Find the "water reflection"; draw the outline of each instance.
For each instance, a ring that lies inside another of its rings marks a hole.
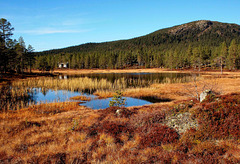
[[[34,88],[35,94],[33,97],[33,99],[36,103],[40,103],[40,102],[44,103],[55,102],[59,102],[70,101],[70,99],[71,97],[80,96],[85,95],[83,96],[91,97],[92,99],[96,98],[96,96],[87,94],[86,93],[74,92],[69,91],[65,90],[55,90],[49,89],[46,91],[45,89],[41,88]],[[72,100],[71,101],[75,101],[73,100]]]
[[[25,88],[27,89],[13,88],[9,83],[8,85],[4,85],[0,87],[0,111],[11,110],[17,110],[28,106],[35,103],[33,97],[34,97],[34,93],[31,89]]]
[[[182,73],[148,73],[142,72],[144,73],[97,73],[89,74],[71,75],[67,75],[67,77],[65,78],[71,79],[83,77],[87,77],[93,79],[101,80],[103,79],[107,79],[107,81],[113,84],[117,82],[118,81],[124,81],[124,84],[127,88],[132,87],[145,87],[150,85],[154,83],[173,83],[186,82],[190,81],[191,77],[191,75],[190,74]]]
[[[59,75],[59,79],[68,79],[68,75]]]
[[[85,95],[83,96],[91,97],[91,100],[86,102],[81,102],[80,106],[81,105],[94,109],[103,109],[109,107],[109,103],[112,99],[113,98],[101,99],[97,99],[97,97],[96,96],[84,93],[74,92],[63,90],[55,90],[43,88],[34,88],[26,90],[25,91],[25,92],[20,95],[14,95],[12,88],[11,89],[10,85],[4,87],[0,90],[2,94],[0,95],[6,95],[4,97],[2,96],[0,101],[1,103],[1,110],[11,110],[15,110],[26,107],[32,104],[44,103],[59,102],[69,101],[73,101],[75,100],[70,100],[71,97],[80,96]],[[134,98],[129,97],[125,97],[126,99],[126,107],[135,106],[140,106],[144,105],[151,104],[151,102],[145,100]],[[4,94],[3,93],[5,90]]]
[[[96,99],[80,104],[81,105],[94,109],[104,109],[109,107],[109,103],[112,99],[113,98],[109,98],[105,99]],[[126,105],[124,106],[128,107],[135,106],[140,106],[144,105],[153,104],[150,102],[145,100],[134,98],[128,97],[124,97],[122,98],[126,98]]]
[[[186,82],[191,81],[192,77],[188,74],[178,73],[97,73],[93,74],[69,75],[62,75],[58,77],[45,77],[36,79],[15,81],[11,84],[9,84],[0,88],[0,102],[1,108],[0,110],[11,109],[15,110],[29,105],[38,103],[43,102],[58,102],[69,101],[70,97],[82,95],[86,95],[91,97],[94,99],[93,93],[96,91],[110,91],[114,92],[117,90],[123,90],[129,88],[143,87],[147,87],[153,84],[158,83],[173,83]],[[171,101],[169,100],[155,100],[154,97],[143,97],[136,100],[133,98],[127,98],[128,106],[135,106],[147,104],[152,102]],[[108,107],[109,99],[104,100],[95,100],[90,102],[86,102],[85,105],[90,104],[90,106],[94,106],[91,104],[103,104],[100,108]]]

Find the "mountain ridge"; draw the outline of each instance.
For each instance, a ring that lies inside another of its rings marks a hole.
[[[226,62],[224,61],[229,68],[240,68],[240,60],[238,63],[238,54],[240,54],[240,25],[207,20],[200,20],[158,30],[148,34],[141,36],[129,39],[97,43],[87,43],[74,46],[34,53],[37,55],[37,61],[44,56],[48,59],[48,64],[50,67],[57,68],[57,62],[64,62],[68,61],[73,68],[126,68],[134,66],[141,67],[169,67],[173,68],[194,67],[197,65],[203,64],[205,67],[210,65],[215,67],[219,67],[219,57],[223,52],[222,44],[225,46],[223,51],[227,51],[224,55]],[[234,57],[228,57],[228,53],[234,53]],[[235,47],[234,50],[230,50],[231,43]],[[38,68],[39,64],[35,66]],[[229,65],[235,65],[234,67]]]
[[[112,41],[100,42],[90,42],[77,45],[70,46],[62,48],[53,49],[42,51],[40,51],[40,53],[43,52],[59,50],[62,50],[76,47],[88,45],[95,46],[93,45],[106,44],[119,42],[123,42],[131,40],[135,40],[143,37],[147,37],[153,35],[162,34],[167,31],[167,34],[171,35],[176,35],[178,36],[182,34],[188,30],[191,30],[190,26],[191,27],[196,30],[197,30],[195,26],[196,26],[197,24],[198,28],[206,30],[206,29],[211,30],[208,28],[212,28],[212,26],[227,26],[225,27],[232,26],[236,26],[233,28],[238,30],[233,30],[234,32],[238,32],[239,36],[240,34],[240,25],[233,23],[224,23],[216,21],[206,20],[196,20],[198,21],[194,21],[186,23],[179,25],[174,26],[160,29],[145,35],[140,36],[128,39],[116,40]],[[222,35],[222,33],[221,31],[217,31],[218,33],[218,35]],[[200,33],[198,37],[201,36]],[[205,30],[204,32],[206,32]]]

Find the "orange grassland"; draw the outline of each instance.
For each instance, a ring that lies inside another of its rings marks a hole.
[[[15,111],[5,111],[0,113],[0,163],[122,163],[215,163],[240,163],[240,72],[225,72],[224,75],[214,72],[203,72],[205,73],[199,81],[195,82],[171,84],[154,84],[146,88],[126,89],[123,93],[124,96],[140,97],[143,96],[153,96],[164,99],[170,99],[170,102],[158,103],[138,107],[120,108],[113,107],[100,110],[94,110],[81,106],[76,102],[52,103],[48,104],[36,105],[23,109]],[[210,96],[205,101],[201,103],[195,99],[198,93],[204,88],[210,88],[220,95]],[[142,70],[139,69],[140,72],[160,72],[160,69]],[[99,72],[103,70],[81,70],[81,73]],[[105,70],[105,72],[119,72],[115,70]],[[109,93],[101,93],[108,95],[112,95]],[[77,70],[72,70],[75,74]]]

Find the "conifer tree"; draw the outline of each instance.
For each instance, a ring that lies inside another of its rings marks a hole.
[[[232,70],[236,68],[236,64],[237,52],[237,46],[236,41],[234,38],[231,42],[230,47],[229,45],[228,58],[227,56],[228,66],[231,71]]]
[[[35,59],[33,52],[34,52],[34,48],[30,45],[28,45],[27,52],[27,62],[29,67],[29,71],[31,74],[31,69]]]
[[[223,42],[220,47],[221,48],[220,51],[220,56],[219,57],[221,69],[221,75],[223,72],[223,66],[224,68],[226,58],[228,54],[228,50],[225,42]]]
[[[11,24],[11,23],[6,20],[7,19],[1,18],[0,21],[0,35],[4,46],[6,46],[7,41],[11,39],[10,38],[13,34],[12,32],[14,29]]]
[[[13,34],[12,32],[14,29],[11,24],[11,23],[6,20],[7,19],[1,18],[0,21],[0,67],[1,71],[3,69],[6,74],[8,64],[9,64],[10,57],[8,56],[9,52],[8,52],[9,50],[7,46],[7,42],[11,40],[10,38]]]
[[[19,73],[19,72],[23,73],[23,71],[25,64],[25,54],[26,52],[25,43],[22,36],[20,37],[19,38],[18,42],[16,46],[16,50],[18,62],[18,64],[16,64],[17,68],[17,72]]]

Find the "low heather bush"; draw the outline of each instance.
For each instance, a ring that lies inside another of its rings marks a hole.
[[[139,127],[137,130],[140,134],[142,136],[140,144],[140,147],[144,148],[145,147],[150,147],[159,146],[162,144],[173,143],[177,141],[178,141],[179,137],[178,133],[175,130],[168,127],[164,125],[158,124],[152,124],[154,125]]]
[[[208,102],[203,103],[202,108],[195,112],[200,125],[198,130],[202,132],[202,137],[208,138],[212,138],[221,139],[232,137],[238,139],[240,138],[240,94],[235,94],[237,95],[227,96],[222,96],[218,97],[218,101],[208,103]]]

